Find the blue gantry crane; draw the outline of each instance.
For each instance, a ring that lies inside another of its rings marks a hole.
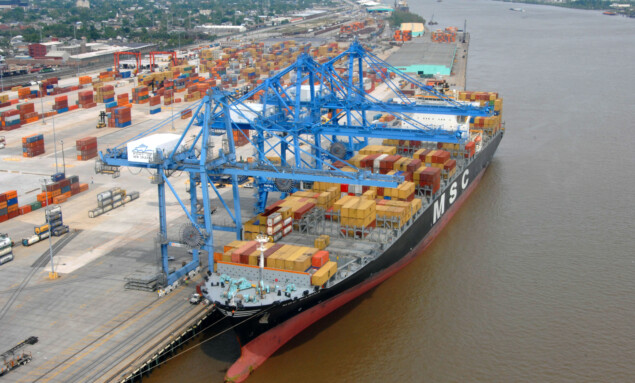
[[[367,145],[370,138],[384,138],[461,143],[469,138],[465,131],[450,131],[434,126],[426,126],[411,116],[418,113],[451,115],[463,118],[493,115],[493,109],[454,100],[387,64],[355,41],[349,49],[321,65],[307,54],[302,54],[297,61],[239,98],[219,89],[213,89],[194,108],[193,117],[172,149],[153,152],[146,163],[128,159],[126,142],[100,154],[100,162],[96,168],[115,169],[122,166],[147,168],[153,172],[152,183],[157,184],[159,207],[159,241],[163,269],[170,284],[199,265],[199,251],[207,253],[209,270],[213,270],[213,230],[234,232],[238,240],[243,235],[238,181],[249,175],[255,179],[255,211],[262,212],[267,204],[268,194],[273,191],[285,193],[294,191],[301,182],[324,182],[385,187],[395,187],[404,180],[401,176],[376,174],[353,166],[354,172],[342,171],[333,164],[337,161],[344,161],[360,148]],[[167,236],[166,187],[173,194],[188,218],[189,224],[182,229],[179,242],[192,248],[192,261],[170,274],[168,267],[168,249],[172,242]],[[169,177],[176,171],[189,173],[189,205],[180,198]],[[233,135],[236,130],[246,137],[254,151],[254,161],[245,161],[237,155]],[[210,198],[213,194],[228,213],[232,222],[229,226],[213,223]],[[380,99],[365,92],[365,79],[370,73],[379,78],[387,96]],[[401,90],[399,81],[434,97],[435,102],[423,103],[406,96]],[[394,115],[400,123],[397,127],[367,117],[367,113],[386,113]],[[231,203],[225,200],[215,185],[219,180],[232,186]],[[147,137],[172,121],[168,119],[136,137]],[[223,147],[215,151],[212,142],[215,136],[223,136]],[[201,185],[202,203],[198,198],[197,184]],[[279,162],[270,159],[278,156]]]

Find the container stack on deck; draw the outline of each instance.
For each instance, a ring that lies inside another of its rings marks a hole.
[[[76,141],[77,160],[84,161],[97,157],[98,148],[97,145],[97,137],[86,137]]]
[[[24,157],[34,157],[39,155],[45,153],[44,139],[42,134],[33,134],[22,138],[23,154]]]

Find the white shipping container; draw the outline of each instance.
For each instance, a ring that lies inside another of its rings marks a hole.
[[[134,162],[149,163],[151,158],[158,149],[164,157],[168,156],[174,149],[178,141],[181,136],[176,134],[163,133],[159,134],[149,135],[138,140],[132,141],[127,144],[127,150],[128,160]],[[183,147],[184,143],[181,143],[181,147]]]
[[[373,165],[373,169],[375,173],[379,172],[380,168],[381,161],[385,159],[388,155],[386,154],[382,154],[374,160]]]

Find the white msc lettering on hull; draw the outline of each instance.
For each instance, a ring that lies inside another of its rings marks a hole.
[[[455,181],[450,188],[450,193],[449,204],[452,204],[455,200],[457,196],[457,184]]]
[[[467,177],[469,174],[469,169],[466,169],[462,176],[462,190],[465,190],[468,184],[469,180]]]
[[[445,192],[437,200],[434,204],[433,213],[433,224],[435,224],[440,217],[444,214],[445,210]],[[457,197],[457,184],[455,181],[450,188],[450,192],[449,205],[453,204]],[[465,190],[469,182],[469,177],[468,179],[469,171],[467,168],[462,176],[461,181],[461,191]]]

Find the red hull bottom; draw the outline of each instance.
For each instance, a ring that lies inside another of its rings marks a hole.
[[[419,254],[423,252],[432,242],[445,226],[479,183],[484,173],[484,168],[465,191],[440,220],[438,224],[430,230],[429,235],[402,259],[383,271],[352,289],[317,305],[308,310],[298,314],[291,319],[269,330],[248,343],[241,347],[241,356],[229,369],[225,377],[225,382],[243,382],[258,367],[262,364],[279,348],[309,326],[333,311],[383,282],[407,265]]]

